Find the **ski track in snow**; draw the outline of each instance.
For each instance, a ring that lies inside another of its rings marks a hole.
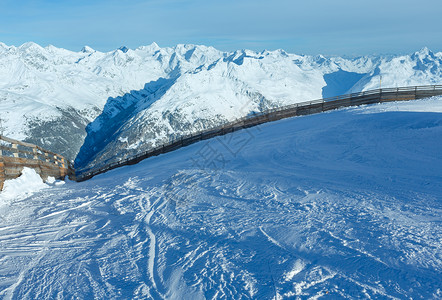
[[[209,141],[215,150],[229,158],[223,169],[197,169],[190,160],[205,144],[199,143],[159,157],[148,159],[134,166],[120,168],[82,183],[67,182],[64,186],[48,187],[26,198],[0,202],[0,296],[6,299],[92,299],[188,299],[251,298],[268,299],[369,298],[373,299],[442,298],[440,278],[442,272],[440,183],[442,162],[440,155],[442,134],[442,114],[433,112],[442,109],[440,98],[427,100],[353,108],[263,125],[253,139],[234,157],[216,140]],[[238,137],[248,134],[243,131],[235,133]]]

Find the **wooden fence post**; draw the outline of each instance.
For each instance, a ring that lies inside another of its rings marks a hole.
[[[33,152],[34,154],[33,158],[34,160],[38,160],[37,149],[36,147],[33,147]]]
[[[17,158],[19,157],[19,153],[18,152],[14,152],[13,155],[16,159]],[[13,149],[18,149],[17,144],[13,143],[12,146]]]
[[[2,191],[6,177],[4,163],[2,158],[0,156],[0,191]]]

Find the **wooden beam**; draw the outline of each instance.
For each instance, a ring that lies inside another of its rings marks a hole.
[[[5,173],[4,164],[0,156],[0,191],[2,191],[4,184],[4,183],[6,179]]]

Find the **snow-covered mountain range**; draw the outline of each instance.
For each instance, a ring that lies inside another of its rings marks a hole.
[[[282,50],[257,52],[246,50],[231,52],[221,52],[211,47],[190,45],[181,45],[171,48],[161,48],[155,44],[131,50],[124,47],[105,53],[85,47],[78,53],[50,46],[44,48],[34,43],[27,43],[19,47],[0,44],[0,119],[4,134],[16,138],[36,143],[74,159],[77,154],[76,165],[82,167],[102,161],[118,159],[129,156],[185,134],[272,107],[351,92],[378,88],[382,77],[382,87],[434,84],[442,83],[442,52],[435,53],[425,48],[411,55],[393,56],[376,56],[351,58],[299,55],[286,53]]]

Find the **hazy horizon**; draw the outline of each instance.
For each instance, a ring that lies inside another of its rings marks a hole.
[[[257,0],[210,2],[199,0],[134,0],[130,1],[102,0],[89,1],[83,0],[68,0],[59,2],[51,0],[27,0],[19,1],[5,0],[0,2],[0,41],[8,45],[20,45],[30,40],[43,46],[51,44],[57,47],[77,51],[86,45],[100,51],[110,51],[123,45],[132,49],[155,42],[161,47],[169,47],[179,44],[191,44],[212,46],[223,51],[232,51],[240,49],[248,49],[256,51],[282,49],[291,53],[314,55],[341,55],[354,56],[378,54],[401,54],[410,53],[426,47],[436,52],[442,51],[442,40],[436,38],[442,35],[439,18],[442,2],[433,0],[423,0],[418,3],[410,1],[388,1],[374,0],[367,3],[362,3],[339,0],[333,2],[317,0],[306,3],[298,3],[288,0],[276,0],[272,2]]]
[[[257,52],[268,51],[276,51],[280,50],[284,51],[289,54],[306,55],[316,56],[317,55],[321,55],[329,57],[340,56],[338,57],[348,58],[362,56],[389,56],[408,55],[422,50],[426,48],[427,49],[434,53],[442,52],[441,50],[431,48],[426,46],[422,46],[410,51],[404,51],[396,53],[390,53],[386,52],[384,53],[380,53],[354,54],[329,54],[318,52],[320,53],[305,53],[288,51],[285,49],[280,48],[278,49],[252,49],[244,48],[240,49],[224,50],[218,48],[212,45],[204,44],[195,44],[189,43],[170,45],[160,45],[154,41],[150,44],[138,45],[140,46],[134,48],[123,45],[115,48],[104,50],[96,49],[88,45],[84,45],[77,49],[72,49],[66,48],[52,44],[40,44],[36,42],[32,41],[28,41],[21,44],[8,44],[1,41],[0,42],[8,46],[12,46],[18,48],[28,43],[34,43],[44,48],[51,46],[61,49],[68,50],[74,52],[80,52],[83,48],[87,47],[91,48],[96,51],[103,52],[101,53],[111,52],[119,49],[125,47],[132,50],[136,50],[137,48],[149,46],[155,43],[161,48],[173,48],[179,45],[188,45],[201,46],[212,47],[218,50],[225,52],[231,52],[245,50],[249,50]]]

